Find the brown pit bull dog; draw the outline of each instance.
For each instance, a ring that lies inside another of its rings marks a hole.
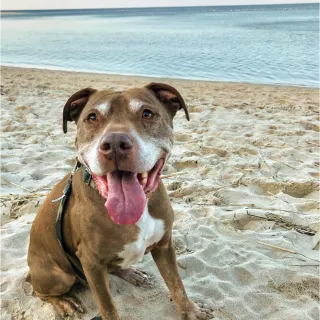
[[[70,289],[80,278],[78,270],[82,270],[98,306],[102,320],[116,320],[120,319],[109,289],[107,272],[111,272],[130,282],[144,281],[146,275],[129,267],[133,264],[141,260],[144,254],[150,252],[184,320],[211,319],[211,311],[196,304],[189,300],[178,272],[175,253],[172,241],[172,229],[174,214],[165,188],[159,176],[169,155],[173,142],[172,122],[178,109],[183,109],[188,120],[189,116],[185,103],[178,91],[169,85],[158,83],[151,83],[145,87],[118,92],[104,90],[100,91],[89,88],[78,91],[69,98],[63,110],[63,131],[67,133],[67,121],[73,121],[77,123],[76,145],[79,163],[72,175],[68,175],[57,184],[47,197],[36,216],[31,230],[28,262],[33,289],[38,297],[53,304],[58,313],[63,317],[84,311],[81,302],[67,294]],[[57,238],[56,218],[63,211],[63,225],[61,220],[61,239]],[[66,199],[64,208],[59,211],[62,202]],[[67,187],[72,177],[72,189]]]

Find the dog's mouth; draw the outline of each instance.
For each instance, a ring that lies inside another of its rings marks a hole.
[[[137,222],[142,215],[146,205],[146,199],[148,194],[153,192],[157,189],[159,182],[161,173],[165,162],[165,158],[160,158],[155,165],[150,171],[142,173],[137,173],[128,171],[116,170],[112,172],[108,172],[106,175],[100,176],[92,174],[92,177],[101,196],[107,200],[105,206],[112,220],[117,224],[133,224]]]

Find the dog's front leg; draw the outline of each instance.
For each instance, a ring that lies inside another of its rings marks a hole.
[[[80,259],[84,272],[93,295],[96,302],[97,303],[102,320],[120,320],[115,304],[112,298],[109,286],[108,278],[106,270],[104,267],[93,262],[95,260],[89,258],[83,255]]]
[[[176,261],[176,257],[174,248],[172,244],[172,240],[171,239],[167,247],[158,247],[154,248],[151,252],[154,260],[170,292],[172,300],[177,304],[178,309],[182,316],[182,320],[199,320],[197,319],[205,320],[213,318],[209,309],[200,307],[193,302],[189,300],[179,274]]]

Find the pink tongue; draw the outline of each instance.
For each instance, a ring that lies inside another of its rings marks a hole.
[[[140,218],[143,213],[146,203],[146,197],[144,192],[137,178],[137,174],[126,172],[118,173],[120,172],[113,172],[107,174],[108,188],[108,194],[107,201],[105,205],[112,220],[117,224],[133,224],[137,222]]]

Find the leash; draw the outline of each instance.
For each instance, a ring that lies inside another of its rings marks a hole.
[[[52,200],[53,203],[59,201],[60,201],[56,221],[56,232],[57,238],[59,243],[66,255],[74,271],[77,275],[82,281],[87,282],[87,280],[82,267],[81,263],[78,258],[73,256],[68,253],[63,239],[63,221],[66,205],[72,190],[72,179],[74,174],[78,169],[82,168],[82,177],[85,184],[90,185],[94,184],[91,173],[87,167],[77,160],[76,164],[72,171],[65,187],[62,195],[56,199]],[[102,320],[101,316],[96,316],[90,320]]]
[[[74,271],[79,277],[82,281],[88,282],[84,274],[80,261],[76,258],[72,256],[67,252],[65,244],[63,240],[63,221],[66,205],[72,190],[72,179],[75,172],[81,167],[81,162],[77,161],[75,166],[71,173],[66,185],[63,191],[63,195],[56,199],[51,201],[54,202],[60,201],[58,212],[56,220],[56,234],[60,245],[64,251]]]

